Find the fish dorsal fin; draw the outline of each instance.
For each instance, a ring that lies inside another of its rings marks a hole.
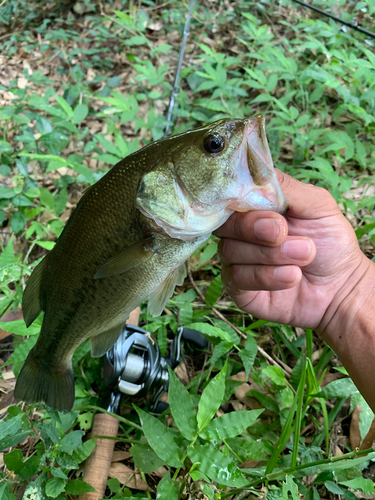
[[[149,301],[148,305],[151,315],[155,317],[160,315],[169,299],[172,297],[175,287],[183,284],[186,274],[186,268],[185,263],[178,268],[174,269],[167,277],[158,287],[155,291],[151,293],[149,297]]]
[[[96,336],[90,337],[91,349],[91,357],[100,357],[104,355],[113,345],[116,342],[122,331],[125,323],[121,323],[107,330],[102,332]]]
[[[27,327],[38,317],[42,310],[42,306],[40,297],[41,283],[45,270],[47,262],[48,254],[35,268],[27,282],[22,301],[22,307],[24,319]]]
[[[126,248],[116,255],[109,259],[106,263],[101,266],[94,276],[95,279],[106,278],[113,275],[121,274],[139,265],[148,261],[154,254],[156,250],[152,248],[153,238],[148,238]]]

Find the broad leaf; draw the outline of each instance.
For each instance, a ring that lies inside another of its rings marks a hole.
[[[156,418],[134,405],[140,419],[143,431],[150,445],[158,456],[168,464],[173,467],[181,467],[180,456],[180,452],[179,448],[175,442],[171,433],[165,425]]]
[[[153,449],[145,442],[144,444],[139,443],[132,445],[129,451],[137,468],[141,471],[147,473],[151,473],[166,463],[163,460],[157,456]]]
[[[158,485],[156,498],[162,500],[178,500],[178,488],[176,483],[171,480],[169,472],[161,479]]]
[[[212,480],[224,485],[235,487],[244,487],[249,483],[242,474],[239,468],[229,458],[225,456],[218,450],[209,445],[198,445],[188,449],[188,455],[193,463],[200,463],[199,467],[200,471],[207,475]]]
[[[202,431],[212,419],[216,412],[222,404],[225,391],[225,382],[227,367],[227,362],[223,368],[208,384],[204,390],[201,397],[198,408],[198,413],[197,418],[199,431]]]
[[[241,434],[250,426],[255,422],[258,417],[264,410],[260,409],[259,410],[245,411],[233,411],[211,421],[200,434],[203,439],[210,440],[224,440]]]
[[[169,403],[172,415],[177,426],[186,439],[192,440],[197,432],[197,421],[195,408],[190,395],[186,388],[180,381],[172,370],[168,366],[170,379],[169,384]]]
[[[249,334],[245,342],[245,347],[238,353],[243,363],[245,369],[246,375],[246,379],[248,379],[249,375],[254,363],[258,350],[257,344],[254,338]]]

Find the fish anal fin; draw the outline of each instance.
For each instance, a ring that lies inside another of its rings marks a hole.
[[[148,307],[151,315],[155,317],[160,315],[169,299],[172,297],[175,287],[183,284],[186,274],[186,265],[184,264],[177,268],[172,270],[164,281],[159,285],[157,289],[152,292],[149,297]]]
[[[104,355],[113,345],[117,340],[123,330],[125,322],[122,323],[102,332],[95,336],[90,337],[91,349],[91,357],[100,357]]]
[[[27,282],[22,301],[22,307],[24,319],[27,327],[38,317],[41,312],[43,308],[41,302],[41,285],[47,262],[48,254],[35,268]]]
[[[106,263],[101,266],[94,276],[95,279],[106,278],[113,275],[121,274],[147,261],[152,258],[156,250],[152,248],[153,240],[151,237],[126,248],[116,255],[109,259]]]
[[[75,397],[74,384],[74,374],[70,359],[66,363],[54,364],[49,364],[46,360],[46,356],[41,357],[41,352],[36,345],[30,352],[22,369],[18,377],[14,393],[15,399],[24,401],[28,403],[44,402],[55,410],[66,412],[70,411],[73,406]]]

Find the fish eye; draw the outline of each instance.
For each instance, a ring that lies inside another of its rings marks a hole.
[[[224,149],[225,145],[225,141],[223,137],[219,135],[210,135],[205,138],[204,143],[204,147],[207,152],[212,153],[218,153],[222,151]]]

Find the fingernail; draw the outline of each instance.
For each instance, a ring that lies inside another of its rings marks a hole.
[[[274,273],[274,277],[276,281],[283,283],[290,283],[294,282],[297,276],[298,270],[295,266],[280,266],[275,268]]]
[[[281,252],[287,257],[291,259],[303,261],[308,259],[310,257],[312,250],[312,245],[311,241],[307,240],[287,240],[281,247]]]
[[[254,224],[254,235],[261,241],[271,243],[275,243],[279,232],[279,220],[274,218],[266,218],[262,219],[258,219]]]

